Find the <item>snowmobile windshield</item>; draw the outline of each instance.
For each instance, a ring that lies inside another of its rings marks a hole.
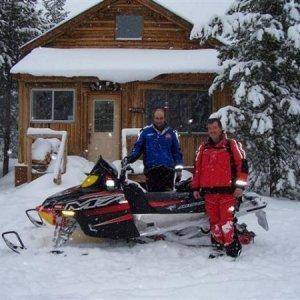
[[[118,175],[118,172],[114,165],[103,159],[101,155],[100,157],[92,170],[91,169],[90,175],[101,175],[99,176],[106,174],[104,175],[110,176],[115,179],[117,179]]]
[[[92,170],[84,181],[81,185],[81,188],[85,189],[88,188],[88,189],[93,188],[101,188],[109,190],[116,189],[118,186],[117,181],[118,183],[118,173],[115,167],[100,156],[100,157]]]

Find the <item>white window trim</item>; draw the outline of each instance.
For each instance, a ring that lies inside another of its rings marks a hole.
[[[74,123],[75,121],[75,115],[76,95],[76,89],[72,88],[32,88],[30,94],[30,122],[35,123]],[[57,120],[53,119],[54,115],[54,92],[57,91],[72,91],[73,93],[73,119],[71,120]],[[52,93],[52,118],[50,119],[33,119],[33,92],[36,91],[51,91]]]

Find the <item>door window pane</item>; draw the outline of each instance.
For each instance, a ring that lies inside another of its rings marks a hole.
[[[74,92],[72,91],[54,91],[54,120],[65,120],[72,121],[73,119],[73,106]]]
[[[112,101],[95,101],[94,112],[94,132],[113,132],[114,130],[114,102]]]
[[[165,108],[167,113],[167,121],[169,125],[180,132],[201,132],[206,131],[206,122],[211,112],[211,102],[207,91],[203,91],[165,90],[146,90],[146,121],[149,125],[153,119],[153,111],[157,108]]]
[[[49,91],[46,90],[42,91],[33,91],[32,98],[32,119],[35,120],[51,120],[52,118],[52,92],[51,90]]]
[[[138,15],[118,15],[116,19],[116,38],[119,39],[141,39],[142,37],[142,17]]]

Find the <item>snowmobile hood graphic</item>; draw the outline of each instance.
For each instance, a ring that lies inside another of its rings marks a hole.
[[[81,185],[73,187],[48,197],[40,206],[26,211],[28,218],[35,226],[42,227],[45,222],[55,226],[54,235],[54,247],[58,248],[67,243],[74,230],[81,230],[85,235],[101,238],[133,240],[145,242],[154,239],[158,236],[168,240],[188,245],[209,245],[209,228],[208,221],[205,211],[203,199],[197,200],[193,198],[192,192],[189,188],[189,180],[180,183],[177,190],[165,192],[148,192],[137,183],[126,180],[126,173],[133,170],[127,165],[122,167],[119,177],[114,166],[109,163],[100,156],[95,166]],[[249,193],[244,195],[235,208],[235,216],[238,217],[242,215],[254,212],[257,217],[259,225],[268,231],[268,225],[265,212],[263,210],[267,204],[260,196],[254,193]],[[8,247],[17,253],[25,247],[17,232],[12,231],[1,234]],[[236,224],[237,231],[249,233],[245,224]],[[17,235],[18,245],[14,244],[9,240],[9,235]]]

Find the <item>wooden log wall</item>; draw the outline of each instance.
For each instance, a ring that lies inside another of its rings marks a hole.
[[[90,112],[88,103],[89,95],[94,92],[90,92],[90,82],[85,82],[81,80],[64,80],[57,82],[52,82],[49,77],[48,82],[42,81],[47,79],[27,80],[29,81],[19,80],[19,101],[20,105],[19,110],[19,162],[26,162],[26,140],[25,136],[28,127],[49,128],[55,130],[64,130],[68,132],[68,155],[84,155],[87,148],[88,150],[89,134],[89,118]],[[210,85],[213,78],[212,74],[168,74],[159,76],[153,80],[146,82],[137,82],[121,84],[121,128],[141,128],[145,126],[145,109],[146,105],[145,96],[146,89],[189,90],[207,90]],[[30,94],[32,88],[68,88],[75,89],[76,93],[75,116],[75,121],[70,123],[54,122],[43,123],[30,121]],[[181,134],[180,139],[186,165],[192,165],[193,163],[195,152],[204,136],[197,134]],[[226,88],[224,91],[215,93],[213,97],[213,111],[217,110],[221,107],[231,103],[231,96],[230,89]]]
[[[33,82],[29,82],[19,81],[19,144],[18,159],[20,163],[27,162],[26,139],[27,127],[40,128],[48,128],[59,131],[63,130],[68,132],[68,155],[83,155],[87,145],[87,140],[88,122],[87,118],[88,114],[87,97],[88,89],[88,85],[84,84],[81,82],[40,82],[41,81]],[[74,122],[61,122],[57,121],[51,122],[32,122],[30,119],[30,104],[31,90],[35,88],[69,88],[75,90],[75,109]]]
[[[153,80],[146,82],[140,82],[128,83],[122,86],[122,105],[128,109],[122,109],[122,128],[130,128],[132,127],[141,128],[145,126],[145,112],[146,102],[144,94],[147,89],[187,90],[203,90],[207,91],[213,80],[213,74],[166,74],[159,76]],[[180,143],[184,157],[184,161],[185,165],[193,165],[196,151],[205,137],[205,134],[195,134],[179,133],[179,137]],[[212,100],[212,112],[218,111],[217,110],[222,107],[231,104],[231,93],[229,88],[225,88],[223,91],[219,91],[214,94]],[[130,138],[128,141],[128,150],[129,152],[132,148],[136,138]]]
[[[197,49],[201,48],[198,41],[195,40],[191,41],[189,37],[192,26],[188,26],[184,24],[177,23],[170,19],[151,9],[137,1],[119,0],[108,7],[100,9],[87,19],[73,27],[68,29],[67,33],[62,34],[49,43],[44,45],[46,47],[71,48],[127,48],[182,49]],[[116,40],[116,16],[122,14],[134,14],[142,16],[142,40]]]

